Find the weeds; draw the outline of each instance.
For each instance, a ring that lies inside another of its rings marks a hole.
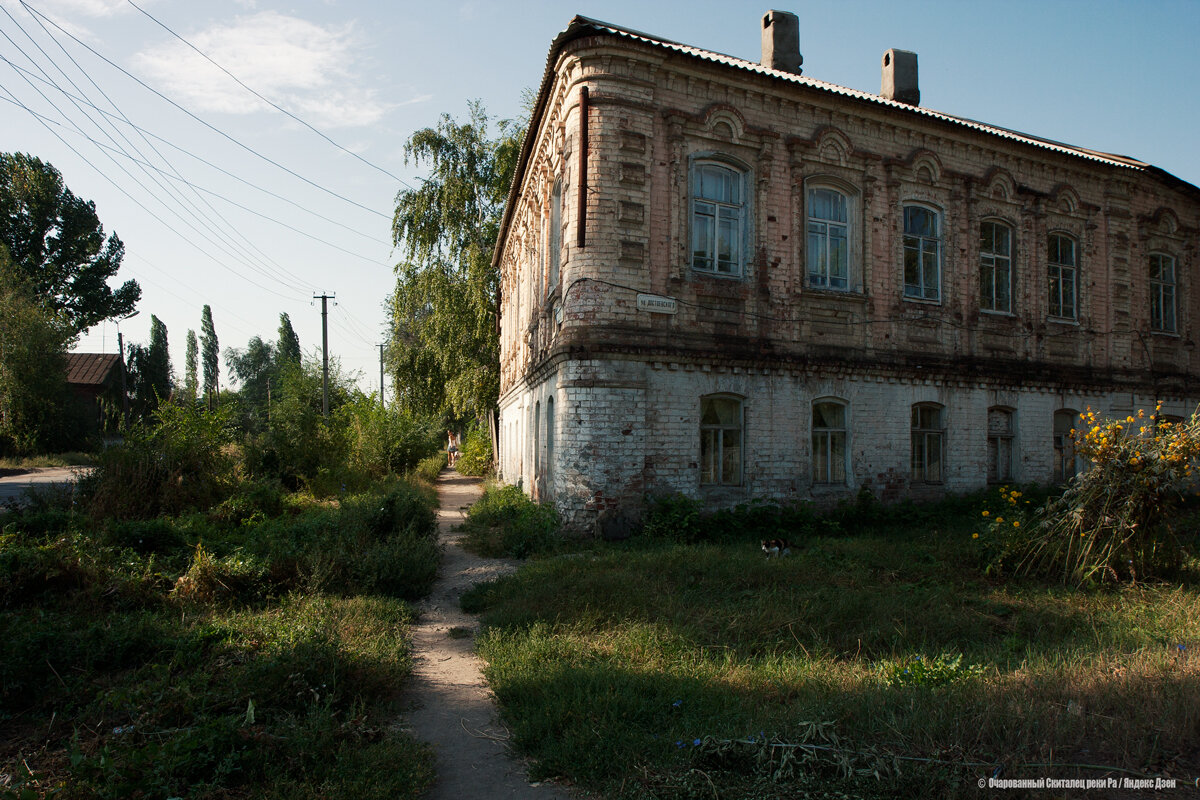
[[[557,512],[551,504],[537,504],[527,497],[519,487],[489,485],[481,497],[469,510],[465,526],[467,548],[483,556],[525,558],[533,554],[549,552],[555,546],[560,522]]]

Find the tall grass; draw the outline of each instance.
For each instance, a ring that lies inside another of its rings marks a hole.
[[[1104,593],[1080,593],[1031,581],[1001,586],[982,577],[980,544],[970,536],[973,515],[941,531],[809,538],[787,558],[765,559],[753,543],[687,545],[643,542],[590,555],[529,561],[518,574],[468,593],[463,606],[483,613],[487,631],[479,643],[489,677],[518,745],[536,759],[538,775],[562,775],[613,797],[792,797],[808,791],[882,797],[962,795],[1002,763],[1008,776],[1106,774],[1067,766],[1076,762],[1183,778],[1200,772],[1196,754],[1200,716],[1200,592],[1194,571],[1186,586],[1145,586]],[[783,751],[815,758],[804,768],[784,765]],[[820,743],[829,750],[771,747],[764,744]]]
[[[432,779],[430,752],[392,725],[397,690],[409,672],[408,631],[413,613],[405,601],[425,594],[438,568],[432,511],[423,491],[397,482],[384,490],[347,497],[336,504],[284,495],[266,485],[246,485],[209,511],[147,520],[96,520],[69,508],[22,510],[6,516],[0,539],[0,641],[6,643],[0,665],[0,773],[9,776],[0,798],[53,794],[65,797],[417,797]]]

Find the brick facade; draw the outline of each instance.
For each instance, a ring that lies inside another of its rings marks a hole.
[[[1162,401],[1168,414],[1188,415],[1198,400],[1195,334],[1200,294],[1191,289],[1200,231],[1200,190],[1141,162],[1062,146],[576,18],[554,44],[495,257],[501,276],[500,477],[556,504],[571,524],[584,529],[600,509],[637,507],[646,493],[681,492],[719,506],[756,497],[808,497],[829,502],[867,488],[883,499],[930,498],[985,486],[997,444],[988,435],[989,408],[1010,414],[1011,480],[1047,482],[1055,475],[1054,412],[1091,408],[1118,415]],[[695,268],[692,246],[698,166],[710,162],[736,176],[737,266],[731,275]],[[847,272],[844,290],[817,287],[807,273],[810,189],[834,190],[846,203]],[[736,485],[702,486],[701,399],[712,394],[740,401],[740,436],[722,437],[717,457]],[[1012,245],[1009,311],[981,309],[981,226],[991,221],[1007,231]],[[931,298],[906,296],[906,272],[904,207],[925,208],[937,221],[935,271],[918,280]],[[822,483],[814,474],[813,405],[828,400],[844,410],[844,479]],[[941,429],[933,480],[913,479],[913,404],[936,407]],[[638,309],[638,294],[675,299],[675,314]],[[1050,237],[1073,243],[1072,264],[1050,263]],[[1151,254],[1167,257],[1173,281],[1151,280]],[[1053,281],[1074,269],[1074,293]],[[1164,318],[1164,292],[1173,295],[1172,319]]]

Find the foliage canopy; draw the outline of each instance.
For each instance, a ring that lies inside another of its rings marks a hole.
[[[431,167],[431,175],[419,187],[398,192],[393,223],[393,241],[405,260],[396,267],[397,285],[390,299],[391,323],[390,363],[400,401],[411,410],[428,413],[451,412],[460,415],[479,413],[496,406],[499,387],[498,297],[499,277],[491,263],[506,197],[516,165],[523,127],[510,121],[498,122],[499,133],[493,138],[489,132],[489,119],[481,103],[470,102],[467,120],[460,123],[445,113],[435,127],[416,131],[405,144],[406,161]]]
[[[64,184],[61,174],[51,165],[29,155],[18,153],[0,153],[0,242],[7,246],[16,270],[28,283],[34,295],[52,311],[61,313],[72,333],[79,333],[103,320],[128,314],[140,298],[141,290],[136,281],[127,281],[115,291],[106,283],[119,269],[124,253],[123,244],[115,234],[106,238],[93,203],[75,196]]]

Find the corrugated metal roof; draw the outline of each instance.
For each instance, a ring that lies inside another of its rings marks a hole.
[[[120,356],[116,354],[78,353],[67,353],[67,383],[75,385],[105,385],[113,371],[120,363]]]
[[[1046,149],[1116,166],[1144,170],[1152,165],[1126,156],[1096,151],[1046,139],[917,106],[890,100],[881,96],[810,78],[802,75],[773,69],[754,62],[663,39],[577,15],[565,31],[556,39],[551,51],[552,57],[557,45],[567,38],[574,38],[588,29],[642,42],[679,53],[820,90],[873,103],[902,111],[942,120],[983,132]]]

